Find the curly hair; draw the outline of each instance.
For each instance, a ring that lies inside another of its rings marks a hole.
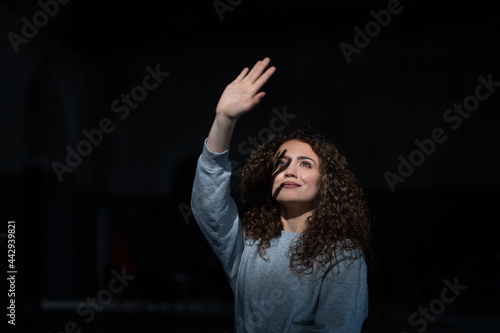
[[[313,130],[308,126],[286,134],[278,133],[272,135],[261,145],[252,152],[241,173],[238,185],[238,207],[245,238],[258,243],[258,251],[261,258],[266,260],[266,250],[270,245],[272,239],[280,236],[284,226],[281,221],[279,205],[272,197],[272,179],[277,151],[282,144],[291,140],[297,140],[309,144],[314,152],[320,159],[320,187],[314,201],[314,209],[312,215],[307,218],[305,230],[300,234],[299,241],[288,251],[291,269],[299,276],[313,273],[315,265],[326,273],[332,266],[339,254],[352,261],[361,256],[368,262],[371,257],[371,224],[364,194],[356,178],[349,168],[346,158],[328,136]]]

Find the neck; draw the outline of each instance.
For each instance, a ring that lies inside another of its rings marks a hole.
[[[283,205],[280,208],[280,212],[281,220],[283,224],[283,230],[292,232],[301,233],[305,230],[306,226],[306,219],[312,215],[313,211],[312,209],[301,208],[295,207],[287,207]]]

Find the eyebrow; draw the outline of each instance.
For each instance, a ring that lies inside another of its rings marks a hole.
[[[313,163],[318,164],[314,161],[315,160],[307,156],[299,156],[298,155],[297,160],[311,160]],[[275,159],[278,160],[282,158],[285,159],[290,159],[290,157],[282,154]]]

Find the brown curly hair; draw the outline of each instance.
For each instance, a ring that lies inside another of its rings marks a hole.
[[[299,241],[289,249],[290,267],[299,276],[313,273],[315,265],[326,273],[332,266],[337,256],[341,254],[352,261],[363,255],[368,263],[372,256],[370,245],[371,239],[371,224],[364,194],[356,178],[349,167],[345,157],[329,137],[308,127],[304,127],[287,134],[278,133],[272,135],[261,145],[252,152],[248,161],[242,169],[238,186],[238,207],[245,238],[257,242],[259,255],[266,261],[266,250],[270,245],[271,238],[280,237],[283,226],[280,217],[279,205],[272,197],[272,175],[275,168],[275,160],[279,147],[287,141],[296,140],[309,144],[314,152],[320,159],[320,188],[315,200],[313,214],[306,221],[306,228],[300,235]]]

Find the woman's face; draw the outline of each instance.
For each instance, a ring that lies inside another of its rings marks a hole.
[[[309,206],[312,210],[314,200],[319,190],[320,184],[320,162],[319,158],[314,152],[309,144],[296,140],[291,140],[282,144],[275,156],[275,166],[272,178],[272,196],[278,203],[286,205],[289,204],[299,204]]]

